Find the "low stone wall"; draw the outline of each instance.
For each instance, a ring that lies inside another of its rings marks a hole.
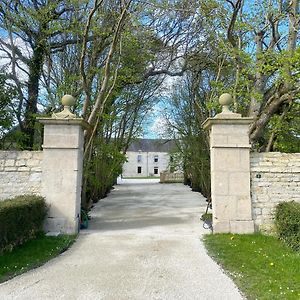
[[[160,175],[160,183],[183,183],[184,181],[184,177],[183,173],[177,173],[161,172]]]
[[[295,200],[294,201],[300,202],[300,153],[270,153],[251,153],[250,161],[251,167],[251,186],[252,208],[253,218],[257,229],[264,231],[271,231],[273,226],[274,208],[279,202]]]
[[[2,200],[23,194],[40,194],[41,188],[41,176],[42,172],[41,167],[43,156],[43,151],[0,151],[0,200]]]

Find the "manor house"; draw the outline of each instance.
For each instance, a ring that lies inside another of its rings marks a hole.
[[[176,146],[174,140],[158,139],[137,139],[130,145],[128,149],[126,154],[127,158],[127,162],[123,166],[123,177],[142,177],[155,176],[159,177],[160,173],[169,169],[169,164],[172,159],[170,153]]]

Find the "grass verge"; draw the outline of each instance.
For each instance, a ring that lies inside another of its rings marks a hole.
[[[289,299],[300,299],[300,253],[295,252],[280,242],[277,238],[258,234],[250,235],[215,234],[204,236],[204,242],[209,254],[219,263],[235,282],[247,299],[257,299],[261,300],[268,299]]]
[[[0,283],[36,267],[40,266],[52,258],[53,258],[63,252],[74,242],[76,237],[75,235],[69,236],[64,235],[56,237],[50,237],[42,235],[35,239],[29,241],[13,250],[12,252],[7,252],[3,253],[0,257]]]

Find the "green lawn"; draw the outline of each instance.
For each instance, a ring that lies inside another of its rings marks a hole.
[[[261,235],[260,234],[252,235],[213,234],[204,236],[204,242],[209,253],[223,268],[233,279],[247,299],[258,299],[260,300],[267,299],[277,300],[294,299],[300,300],[300,253],[293,252],[274,237]]]
[[[21,246],[15,249],[11,252],[7,252],[1,255],[0,256],[0,283],[22,273],[39,266],[43,264],[52,258],[65,251],[75,240],[76,236],[63,236],[53,237],[41,236],[36,239],[27,242]]]

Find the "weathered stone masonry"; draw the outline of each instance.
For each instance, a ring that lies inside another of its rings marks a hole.
[[[271,231],[274,224],[274,209],[279,202],[295,201],[300,202],[300,153],[289,154],[285,153],[251,153],[249,141],[249,125],[253,120],[249,118],[244,118],[240,115],[230,111],[229,106],[232,102],[231,94],[224,94],[220,96],[219,101],[222,106],[222,111],[213,118],[208,118],[203,124],[204,129],[209,130],[210,136],[211,171],[211,187],[213,218],[213,232],[249,233],[260,230],[265,231]]]
[[[0,200],[11,198],[18,195],[27,194],[40,194],[41,190],[41,175],[42,173],[41,166],[43,158],[43,151],[0,151]]]
[[[58,232],[66,234],[76,234],[79,230],[81,195],[83,163],[83,152],[84,128],[88,128],[88,124],[82,119],[71,113],[70,106],[74,106],[75,100],[71,95],[65,95],[62,99],[62,103],[64,108],[62,112],[53,114],[51,118],[42,118],[38,120],[44,124],[43,152],[30,152],[4,151],[0,152],[0,200],[23,194],[39,194],[45,197],[46,203],[48,207],[48,214],[44,224],[44,228],[46,232]]]
[[[252,119],[230,112],[229,105],[232,101],[231,95],[225,94],[220,97],[220,103],[223,107],[222,112],[214,118],[210,118],[202,125],[210,131],[212,200],[214,232],[250,233],[256,230],[269,230],[273,225],[274,208],[279,202],[292,200],[300,202],[300,153],[293,154],[279,153],[250,153],[250,147],[248,133],[248,127]],[[49,207],[48,217],[45,223],[45,230],[73,234],[77,232],[80,214],[80,204],[83,152],[83,129],[89,127],[82,119],[78,118],[69,111],[70,103],[74,102],[72,96],[65,96],[63,112],[56,114],[51,118],[39,120],[45,125],[44,134],[43,152],[15,151],[0,151],[0,200],[23,194],[39,194],[44,196]]]
[[[300,153],[251,153],[250,161],[251,167],[251,185],[252,213],[256,229],[269,231],[272,227],[275,206],[280,202],[293,200],[299,202],[300,202]]]

